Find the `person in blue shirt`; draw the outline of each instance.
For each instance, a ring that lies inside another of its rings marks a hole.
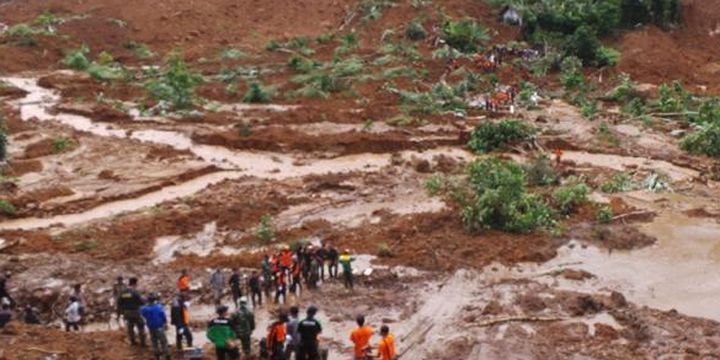
[[[140,311],[150,332],[151,340],[156,360],[160,360],[163,355],[166,360],[170,360],[171,357],[165,332],[167,328],[167,319],[164,310],[163,305],[159,303],[159,296],[156,294],[150,294],[149,299],[149,304],[141,307]]]

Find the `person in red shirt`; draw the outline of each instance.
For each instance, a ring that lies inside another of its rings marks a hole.
[[[270,357],[270,360],[285,360],[284,345],[287,336],[286,323],[289,320],[287,314],[280,312],[278,320],[273,323],[268,329],[267,342],[267,346]]]
[[[391,333],[390,335],[388,326],[383,325],[380,330],[380,334],[382,338],[378,344],[378,357],[382,360],[398,360],[394,337]]]
[[[351,332],[350,339],[354,343],[353,360],[362,360],[366,359],[370,351],[370,340],[373,334],[373,329],[369,326],[365,326],[365,318],[363,315],[359,315],[356,319],[358,327]]]

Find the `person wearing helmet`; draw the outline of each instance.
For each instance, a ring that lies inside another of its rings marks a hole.
[[[167,319],[164,310],[163,305],[159,303],[159,294],[151,293],[148,298],[149,304],[141,307],[140,311],[144,319],[149,330],[152,345],[156,360],[160,360],[161,356],[167,360],[171,360],[167,338],[165,332],[167,325]]]
[[[207,338],[215,345],[216,356],[217,360],[223,360],[227,359],[231,360],[235,360],[239,359],[239,353],[236,342],[237,336],[232,328],[230,320],[227,316],[228,312],[228,307],[224,305],[219,305],[216,310],[217,316],[216,318],[209,322],[206,334]]]
[[[252,311],[248,307],[248,298],[243,296],[239,298],[238,305],[238,309],[233,314],[230,319],[234,331],[241,343],[243,352],[246,358],[251,354],[251,335],[255,328],[255,317]]]
[[[352,262],[356,260],[355,258],[350,255],[350,249],[345,249],[342,254],[339,258],[339,262],[343,269],[343,282],[345,287],[352,290],[354,281],[353,280],[352,266]]]

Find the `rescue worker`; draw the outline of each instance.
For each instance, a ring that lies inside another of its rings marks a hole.
[[[171,359],[168,343],[165,331],[167,327],[167,320],[163,305],[159,303],[159,296],[153,293],[148,296],[149,304],[141,307],[140,311],[146,323],[149,330],[152,345],[156,360],[160,360],[162,356],[167,360]]]
[[[248,287],[250,291],[251,298],[253,309],[257,306],[262,306],[262,300],[261,281],[259,273],[257,271],[253,271],[248,281]]]
[[[288,321],[286,325],[287,334],[289,338],[286,345],[286,354],[288,359],[291,359],[294,354],[296,359],[299,357],[297,352],[300,344],[300,336],[298,332],[299,318],[299,308],[296,306],[291,306],[289,310],[289,317]]]
[[[324,243],[316,250],[315,255],[319,264],[319,280],[323,282],[325,281],[325,265],[328,260],[327,250],[325,245]]]
[[[281,296],[283,298],[282,303],[285,304],[287,300],[287,296],[286,292],[287,286],[286,275],[285,271],[278,271],[275,275],[275,303],[278,304]]]
[[[291,277],[290,292],[294,294],[297,298],[300,292],[302,287],[301,276],[301,267],[298,261],[294,261],[292,266]]]
[[[121,293],[118,306],[121,310],[126,323],[128,337],[132,345],[136,345],[136,330],[139,337],[141,346],[146,346],[145,329],[144,322],[140,313],[140,307],[145,303],[140,293],[137,289],[138,278],[131,277],[128,282],[128,287]]]
[[[122,313],[119,304],[120,295],[125,289],[125,285],[124,280],[122,276],[118,276],[115,283],[112,288],[113,300],[115,305],[116,311],[116,318],[119,323]]]
[[[239,353],[236,342],[237,337],[232,328],[230,320],[227,317],[228,307],[224,305],[219,305],[216,310],[218,317],[210,321],[206,334],[207,338],[215,345],[216,356],[217,360],[223,360],[227,359],[231,360],[235,360],[239,359]]]
[[[310,306],[306,311],[306,318],[301,321],[298,325],[298,329],[297,331],[300,337],[300,345],[297,354],[297,360],[316,360],[320,359],[318,339],[318,335],[322,332],[322,327],[319,321],[315,319],[318,309],[314,306]]]
[[[364,360],[368,356],[368,352],[370,348],[370,340],[373,334],[373,329],[369,326],[365,325],[365,317],[362,315],[358,315],[356,321],[358,327],[351,332],[350,339],[354,343],[353,360]]]
[[[229,284],[233,300],[233,304],[235,305],[235,309],[239,308],[238,300],[242,297],[241,280],[241,276],[238,269],[235,268],[229,280]]]
[[[192,333],[189,327],[189,315],[188,306],[185,295],[182,293],[178,293],[173,300],[171,307],[171,322],[176,329],[176,347],[178,351],[182,351],[182,341],[184,336],[188,348],[192,348],[193,340]]]
[[[266,340],[270,360],[286,360],[284,346],[287,334],[286,325],[285,325],[288,320],[288,316],[282,311],[278,314],[278,319],[269,326]]]
[[[215,304],[220,304],[224,292],[225,280],[225,276],[221,269],[217,268],[212,274],[209,281],[210,288],[212,289],[214,298]]]
[[[183,269],[179,278],[178,277],[177,285],[178,291],[183,292],[189,292],[190,290],[190,280],[191,280],[189,275],[187,269]]]
[[[76,331],[80,331],[79,324],[82,319],[81,308],[80,302],[76,296],[71,295],[69,299],[69,304],[65,310],[65,328],[68,333],[72,329]]]
[[[231,324],[234,331],[241,343],[243,352],[246,357],[250,356],[251,350],[251,335],[255,328],[255,317],[252,311],[248,307],[248,301],[246,297],[241,297],[239,300],[239,306],[236,312],[230,317]]]
[[[337,278],[338,276],[338,268],[339,252],[334,246],[330,245],[327,254],[328,252],[328,257],[329,261],[328,270],[329,276],[333,278]]]
[[[266,253],[261,263],[262,277],[262,286],[265,292],[265,296],[269,303],[270,295],[270,290],[272,286],[272,265],[269,257]]]
[[[395,342],[394,337],[389,331],[389,327],[386,325],[382,325],[380,331],[381,339],[378,344],[378,357],[382,360],[398,360],[397,352],[395,346]]]
[[[345,249],[339,259],[339,263],[342,265],[343,271],[343,283],[345,287],[352,290],[354,285],[353,282],[352,266],[352,262],[356,259],[350,255],[349,249]]]

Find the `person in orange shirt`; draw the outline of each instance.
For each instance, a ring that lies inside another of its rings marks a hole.
[[[190,277],[188,273],[187,269],[183,269],[177,283],[178,290],[182,293],[182,292],[186,292],[190,290]]]
[[[365,326],[365,318],[363,315],[359,315],[356,320],[358,327],[351,332],[350,339],[354,344],[353,360],[365,360],[368,356],[370,345],[370,340],[373,334],[373,329],[369,326]]]
[[[397,352],[395,346],[394,336],[391,333],[390,335],[388,326],[383,325],[380,330],[380,334],[382,338],[378,345],[378,357],[382,360],[398,360]]]
[[[267,348],[270,356],[269,360],[285,360],[285,352],[284,346],[287,334],[286,323],[289,319],[287,314],[281,312],[277,321],[276,321],[268,328],[267,343]]]

